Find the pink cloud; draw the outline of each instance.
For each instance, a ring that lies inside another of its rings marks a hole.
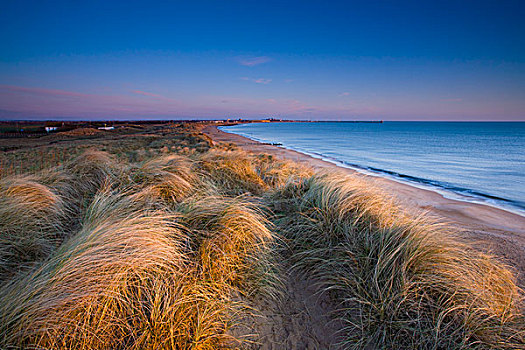
[[[240,58],[238,61],[240,65],[251,67],[262,64],[272,61],[271,57],[265,56],[259,56],[255,57],[248,57]]]
[[[346,96],[348,96],[351,94],[348,92],[343,92],[338,95],[340,97]]]
[[[257,78],[259,79],[255,79],[254,82],[260,84],[268,84],[273,81],[271,80],[273,79]]]
[[[134,90],[130,92],[137,94],[150,97],[161,98],[166,98],[166,97],[161,95],[144,91],[138,90]]]

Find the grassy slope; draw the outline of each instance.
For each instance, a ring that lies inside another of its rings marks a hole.
[[[510,269],[494,258],[471,248],[450,229],[425,216],[411,217],[363,179],[339,174],[314,174],[311,169],[263,155],[248,155],[229,145],[215,145],[195,128],[165,125],[93,135],[82,139],[66,136],[47,136],[34,142],[30,147],[2,145],[12,150],[1,155],[0,204],[0,285],[0,347],[76,348],[97,349],[132,348],[209,349],[247,347],[257,342],[257,320],[264,307],[260,300],[281,300],[288,266],[292,266],[292,272],[317,284],[338,310],[335,315],[346,327],[341,331],[345,348],[518,348],[524,346],[524,319],[520,309],[521,297]]]

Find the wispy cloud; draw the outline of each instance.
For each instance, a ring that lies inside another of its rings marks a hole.
[[[159,98],[166,98],[166,97],[161,95],[145,91],[137,90],[133,90],[132,93],[145,96]]]
[[[246,66],[251,67],[270,62],[272,60],[270,57],[266,56],[256,56],[252,57],[243,57],[238,59],[239,64]]]
[[[273,81],[271,80],[273,79],[257,78],[259,79],[255,79],[254,82],[260,84],[268,84]]]
[[[256,78],[242,77],[239,79],[252,82],[259,84],[268,84],[272,82],[272,79],[262,78]]]
[[[343,92],[338,95],[340,97],[348,96],[351,94],[348,92]]]

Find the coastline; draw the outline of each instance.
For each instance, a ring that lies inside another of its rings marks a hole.
[[[481,249],[492,252],[504,259],[518,271],[518,279],[521,286],[525,286],[525,217],[493,206],[448,198],[437,192],[384,177],[366,175],[348,167],[343,167],[333,163],[296,151],[258,142],[242,136],[220,130],[214,125],[208,125],[201,131],[215,141],[233,143],[245,151],[256,153],[264,153],[306,164],[318,169],[336,169],[353,174],[360,174],[368,178],[396,199],[407,210],[416,212],[425,211],[437,218],[459,228],[464,236],[475,243]]]
[[[421,157],[421,151],[412,151],[419,148],[416,137],[416,147],[409,147],[406,155],[403,149],[407,144],[397,138],[392,139],[392,130],[385,130],[386,136],[375,134],[378,129],[357,129],[357,142],[365,135],[363,142],[372,142],[375,138],[388,140],[380,142],[370,154],[359,152],[359,148],[347,147],[348,152],[338,149],[345,140],[336,128],[333,141],[337,147],[310,144],[315,138],[320,143],[331,143],[329,138],[318,136],[306,137],[307,143],[302,142],[299,134],[291,135],[292,139],[299,137],[290,143],[287,137],[288,132],[294,134],[295,127],[290,127],[286,121],[273,124],[283,124],[284,135],[278,138],[271,134],[256,134],[259,128],[251,129],[250,124],[242,122],[237,125],[218,126],[219,130],[245,137],[253,141],[274,145],[332,163],[340,167],[352,169],[365,175],[387,178],[411,186],[436,192],[449,199],[486,205],[525,217],[525,194],[519,186],[513,189],[512,186],[517,186],[519,178],[506,179],[505,176],[517,175],[520,168],[506,170],[507,162],[495,163],[483,174],[484,159],[480,159],[480,151],[468,160],[468,154],[454,154],[450,160],[443,160],[445,154],[456,151],[450,148],[436,147],[441,149],[437,154]],[[400,147],[397,155],[390,149],[392,143],[394,147]],[[462,147],[477,147],[477,145],[462,143]],[[508,154],[495,154],[496,157],[505,159]],[[305,128],[304,132],[312,132],[318,128]],[[280,127],[267,129],[280,133]],[[481,134],[474,137],[482,137],[487,130],[481,129]],[[431,143],[434,148],[438,145],[431,139]],[[437,165],[442,162],[446,165],[442,168]],[[428,174],[429,166],[435,170]],[[384,162],[389,157],[396,160]],[[469,182],[468,177],[473,177],[473,183]],[[457,140],[448,140],[452,145]],[[404,128],[394,131],[405,132]],[[464,162],[464,168],[457,167]],[[260,126],[265,123],[254,122]],[[500,173],[502,178],[495,179]],[[397,122],[391,122],[390,128]],[[432,158],[437,163],[430,163]],[[520,160],[512,159],[518,164]],[[451,172],[452,167],[458,170]],[[410,163],[414,161],[414,169]],[[476,129],[479,123],[474,123]],[[421,132],[416,128],[415,133]],[[338,121],[331,124],[340,124]],[[459,128],[465,132],[470,131]],[[449,133],[453,130],[445,130]]]

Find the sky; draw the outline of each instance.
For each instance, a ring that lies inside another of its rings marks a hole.
[[[108,120],[113,119],[188,119],[261,118],[272,117],[306,120],[435,120],[525,121],[525,1],[247,1],[132,1],[46,1],[0,0],[0,119]]]

